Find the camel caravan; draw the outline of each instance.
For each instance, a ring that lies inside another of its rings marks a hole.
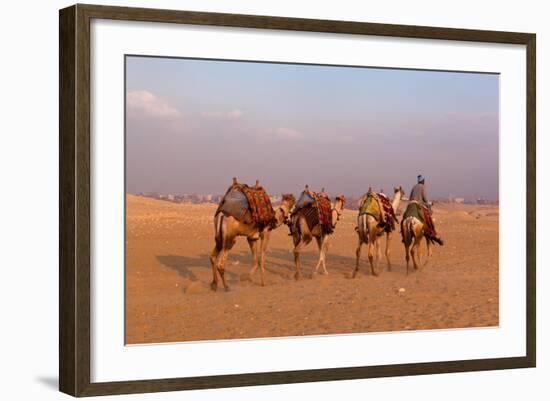
[[[226,291],[229,289],[224,274],[225,265],[229,253],[239,236],[246,237],[252,256],[252,263],[249,278],[260,268],[260,284],[265,285],[264,277],[267,249],[271,232],[284,224],[288,226],[292,238],[296,281],[302,277],[302,267],[299,253],[315,238],[319,252],[319,259],[313,271],[314,277],[322,266],[322,273],[328,275],[326,260],[330,239],[334,232],[343,212],[346,200],[343,195],[337,195],[332,203],[323,188],[320,192],[314,192],[306,185],[297,201],[293,194],[282,194],[280,204],[274,208],[267,192],[257,180],[253,187],[239,182],[233,177],[233,182],[220,201],[214,217],[215,245],[210,257],[213,277],[210,288],[216,292],[218,285],[218,274]],[[379,263],[381,256],[381,240],[385,236],[385,254],[388,270],[391,270],[389,245],[394,231],[399,227],[404,246],[408,275],[409,269],[409,261],[412,256],[414,270],[419,270],[421,254],[420,245],[424,237],[426,241],[428,253],[425,265],[432,254],[431,244],[436,243],[443,245],[443,241],[437,236],[431,215],[431,209],[425,195],[423,176],[418,176],[418,182],[412,190],[408,205],[400,223],[397,217],[404,192],[401,186],[394,188],[394,195],[392,200],[381,191],[377,193],[369,189],[359,202],[356,231],[358,238],[358,245],[356,251],[356,264],[351,276],[355,278],[359,270],[361,251],[363,243],[368,246],[368,258],[372,275],[376,276],[380,274]]]

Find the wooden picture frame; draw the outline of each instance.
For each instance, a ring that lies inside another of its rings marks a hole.
[[[534,367],[536,360],[536,268],[535,264],[536,244],[536,218],[535,59],[536,38],[534,34],[382,24],[355,22],[164,10],[87,5],[76,5],[59,10],[60,47],[59,92],[60,155],[59,178],[60,182],[59,219],[60,228],[59,247],[60,256],[59,275],[59,391],[75,396],[87,396],[243,386],[353,379]],[[367,35],[526,45],[527,94],[527,114],[526,123],[527,157],[526,276],[526,356],[520,357],[468,360],[358,367],[353,367],[211,376],[92,383],[90,379],[91,344],[90,325],[90,61],[90,21],[95,18],[102,19],[216,26]]]

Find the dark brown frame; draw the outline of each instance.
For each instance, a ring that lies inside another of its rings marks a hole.
[[[181,390],[366,378],[535,367],[536,362],[536,148],[535,122],[536,118],[536,79],[536,34],[365,23],[361,22],[323,20],[166,10],[87,5],[80,4],[60,10],[59,19],[59,93],[60,154],[59,187],[60,260],[59,303],[59,390],[74,396],[84,396]],[[253,28],[433,39],[518,44],[526,46],[527,96],[527,176],[526,301],[526,356],[518,357],[323,369],[179,378],[94,383],[90,383],[90,102],[90,22],[91,18]]]

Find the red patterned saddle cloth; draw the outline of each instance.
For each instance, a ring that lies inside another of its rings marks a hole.
[[[241,190],[247,198],[249,204],[249,208],[252,216],[252,220],[257,224],[263,226],[271,224],[275,218],[275,213],[268,194],[262,187],[254,188],[243,184]]]
[[[383,219],[386,224],[386,231],[393,231],[395,228],[395,223],[397,219],[396,215],[390,200],[385,194],[379,193],[377,195],[381,206],[383,215]]]
[[[425,229],[426,233],[424,234],[429,238],[437,238],[437,234],[429,209],[423,205],[422,210],[424,219]]]
[[[311,192],[316,204],[318,213],[319,223],[325,228],[332,229],[332,214],[331,212],[332,208],[330,200],[325,194],[319,193]]]
[[[273,224],[275,217],[275,213],[270,200],[269,196],[263,187],[251,187],[245,184],[239,184],[233,184],[228,190],[225,196],[220,202],[218,209],[218,211],[224,211],[224,206],[225,198],[235,191],[241,192],[246,198],[248,209],[253,223],[259,226],[265,227],[265,226]],[[235,215],[236,219],[241,219],[244,217]]]

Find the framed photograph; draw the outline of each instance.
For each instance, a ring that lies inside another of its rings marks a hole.
[[[60,391],[75,396],[86,396],[534,367],[536,359],[535,270],[535,34],[260,16],[81,5],[60,10]]]

